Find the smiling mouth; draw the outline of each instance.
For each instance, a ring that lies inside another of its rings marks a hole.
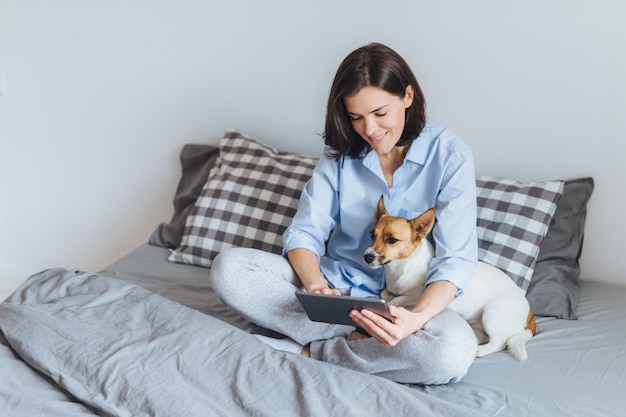
[[[373,142],[378,142],[382,141],[385,137],[387,135],[388,131],[380,135],[373,137],[368,138]]]

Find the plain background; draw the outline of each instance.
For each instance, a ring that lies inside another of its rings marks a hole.
[[[147,240],[154,227],[172,216],[172,199],[180,171],[177,154],[184,143],[216,143],[226,129],[235,128],[282,150],[321,154],[326,95],[338,64],[351,50],[372,41],[384,42],[401,53],[414,69],[426,95],[431,121],[449,126],[474,149],[478,173],[524,181],[594,176],[597,185],[590,205],[582,267],[584,279],[626,284],[624,247],[626,202],[623,147],[626,135],[626,2],[619,0],[533,0],[521,2],[496,0],[404,1],[336,0],[295,1],[109,0],[0,0],[0,287],[13,284],[42,269],[57,266],[96,271]]]

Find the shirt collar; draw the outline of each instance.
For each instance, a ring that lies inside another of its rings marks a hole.
[[[420,134],[412,143],[406,155],[405,160],[422,165],[425,165],[428,155],[430,141],[426,140],[425,137],[430,134],[430,129],[428,125],[426,125]],[[372,151],[369,151],[363,160],[363,164],[369,169],[374,172],[380,171],[380,165],[376,153]]]
[[[429,151],[429,145],[431,141],[426,139],[426,136],[430,135],[430,126],[427,124],[422,131],[418,137],[413,141],[411,146],[408,151],[405,159],[412,162],[422,165],[426,163],[428,157]]]

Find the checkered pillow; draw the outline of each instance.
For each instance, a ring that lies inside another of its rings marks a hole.
[[[305,183],[310,177],[318,159],[310,156],[282,152],[255,141],[240,133],[231,131],[221,140],[219,161],[211,173],[186,221],[181,245],[169,256],[169,261],[210,267],[215,256],[224,249],[232,247],[249,247],[280,254],[282,250],[282,234],[295,214],[301,192]]]
[[[538,182],[523,184],[510,180],[488,177],[478,177],[477,182],[477,218],[479,251],[478,259],[503,269],[525,293],[530,283],[541,243],[546,234],[563,189],[563,181]]]

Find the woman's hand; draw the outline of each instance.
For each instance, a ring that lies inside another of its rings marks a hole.
[[[321,286],[319,287],[315,287],[307,289],[307,292],[311,293],[315,293],[331,295],[337,295],[341,296],[342,294],[336,289],[332,289],[327,286]]]
[[[314,293],[334,295],[342,295],[338,290],[329,288],[327,281],[321,272],[318,258],[314,253],[306,249],[299,248],[288,252],[287,256],[290,263],[307,292]]]
[[[365,310],[358,311],[354,309],[350,314],[351,318],[360,326],[381,343],[388,346],[393,346],[406,337],[422,329],[427,322],[442,311],[456,295],[458,288],[448,281],[437,281],[428,285],[415,307],[410,311],[404,308],[391,305],[387,308],[394,319],[394,324],[373,312]]]
[[[388,308],[390,313],[394,319],[394,324],[379,315],[366,309],[360,310],[352,310],[350,316],[354,321],[368,333],[382,344],[388,346],[394,346],[408,336],[420,330],[430,318],[418,312],[412,312],[404,308],[390,305]]]

